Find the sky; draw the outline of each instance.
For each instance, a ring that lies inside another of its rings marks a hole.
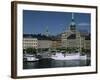
[[[27,10],[23,10],[23,33],[26,34],[40,34],[38,33],[44,34],[48,28],[49,33],[52,35],[56,35],[61,33],[65,31],[66,29],[67,31],[70,24],[71,24],[72,16],[72,12],[57,12],[45,11],[41,11]],[[91,22],[90,23],[91,19],[91,14],[87,13],[74,13],[74,20],[76,25],[76,29],[80,31],[90,32],[90,28],[91,24],[90,26]]]

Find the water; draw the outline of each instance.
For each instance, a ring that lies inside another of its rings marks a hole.
[[[57,60],[47,59],[43,59],[41,60],[40,60],[36,62],[23,62],[23,69],[33,69],[46,68],[50,68],[63,67],[71,67],[84,66],[90,66],[91,64],[90,65],[90,60]]]

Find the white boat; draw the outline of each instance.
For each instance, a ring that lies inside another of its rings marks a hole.
[[[24,61],[30,62],[33,61],[38,61],[39,59],[34,56],[35,55],[25,54],[24,57]]]
[[[55,55],[52,55],[51,58],[55,60],[86,60],[87,58],[87,56],[85,55],[80,55],[80,53],[69,53],[71,54],[66,53],[65,55],[61,53],[55,53]]]
[[[37,61],[40,60],[34,57],[28,57],[27,56],[26,61]]]

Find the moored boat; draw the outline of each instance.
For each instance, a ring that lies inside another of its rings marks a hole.
[[[52,55],[51,58],[55,60],[86,60],[87,58],[87,56],[85,55],[80,55],[80,53],[69,53],[71,54],[65,53],[67,54],[59,53],[55,53],[55,55]]]
[[[35,55],[25,54],[24,57],[24,61],[29,62],[31,62],[34,61],[32,62],[37,61],[40,60],[34,56]]]

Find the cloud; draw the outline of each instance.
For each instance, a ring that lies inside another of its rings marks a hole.
[[[90,24],[88,23],[79,23],[78,26],[90,26]]]

